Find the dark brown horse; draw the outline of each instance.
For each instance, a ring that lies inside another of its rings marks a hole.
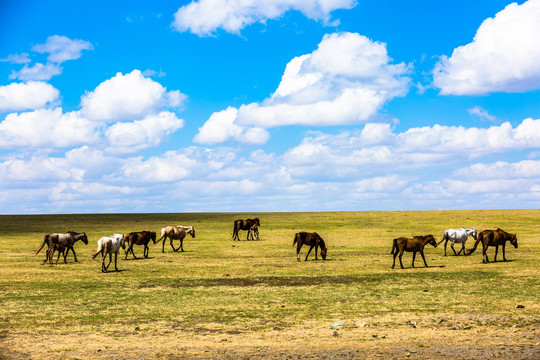
[[[84,232],[80,233],[69,231],[66,233],[54,233],[45,235],[44,239],[40,247],[35,254],[36,256],[47,243],[48,248],[46,253],[46,257],[43,263],[49,261],[52,265],[54,252],[58,251],[58,255],[56,263],[58,263],[59,258],[61,252],[64,258],[64,262],[67,263],[67,256],[70,250],[72,251],[74,256],[75,262],[78,262],[74,248],[74,244],[79,240],[88,245],[88,240],[87,236]]]
[[[244,220],[240,219],[234,221],[233,236],[233,240],[240,240],[239,237],[239,231],[242,230],[248,231],[247,241],[248,239],[249,241],[249,236],[251,232],[251,228],[254,224],[255,225],[259,228],[260,224],[259,218],[253,218],[255,219],[250,219]]]
[[[478,234],[478,237],[475,243],[473,248],[468,250],[467,253],[469,255],[473,253],[476,249],[479,242],[482,242],[483,248],[483,263],[488,263],[489,261],[487,254],[487,250],[489,246],[495,246],[495,254],[494,259],[495,263],[498,252],[499,246],[502,246],[503,256],[503,261],[507,261],[505,257],[505,246],[508,240],[516,248],[518,248],[518,244],[516,234],[510,234],[499,228],[496,230],[485,230]]]
[[[134,258],[137,259],[134,253],[133,248],[134,245],[144,245],[144,250],[143,252],[144,258],[148,258],[149,250],[148,244],[151,239],[155,245],[156,241],[156,233],[149,231],[142,231],[140,232],[132,232],[128,234],[124,235],[125,242],[128,244],[128,248],[126,251],[125,258],[127,261],[128,254],[131,252]]]
[[[317,260],[317,251],[319,246],[322,259],[326,260],[327,253],[327,249],[324,240],[315,232],[311,233],[305,232],[300,232],[295,234],[295,236],[292,247],[297,243],[297,261],[301,261],[299,256],[300,250],[304,244],[311,247],[310,248],[306,256],[305,261],[306,261],[311,251],[315,246],[315,260]]]
[[[415,257],[417,252],[420,252],[426,268],[428,266],[425,259],[424,252],[424,248],[426,244],[430,244],[437,248],[437,243],[435,239],[432,235],[425,236],[414,236],[412,239],[410,238],[401,237],[393,240],[393,245],[392,249],[391,254],[393,254],[393,262],[392,269],[395,265],[396,256],[398,256],[399,251],[399,259],[402,270],[404,268],[402,262],[402,256],[404,251],[413,252],[412,267],[414,268]]]

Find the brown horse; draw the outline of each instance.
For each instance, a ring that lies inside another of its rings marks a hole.
[[[233,236],[233,240],[240,240],[239,237],[239,231],[242,230],[246,230],[248,231],[248,235],[247,240],[249,240],[249,236],[251,232],[251,228],[254,224],[255,225],[259,228],[260,224],[259,218],[253,218],[255,219],[250,219],[244,220],[240,219],[234,221]]]
[[[253,224],[250,228],[248,232],[248,240],[251,235],[251,240],[255,240],[254,236],[255,234],[256,240],[259,240],[259,235],[258,226],[255,224]]]
[[[163,240],[162,248],[162,252],[164,252],[165,243],[167,238],[171,239],[170,240],[170,244],[173,249],[176,253],[179,250],[184,251],[183,246],[183,241],[185,237],[189,234],[195,239],[195,231],[193,226],[184,226],[178,225],[180,226],[168,226],[161,229],[161,237],[157,242]],[[180,245],[178,248],[174,248],[173,244],[173,240],[180,240]]]
[[[402,270],[404,268],[402,262],[402,256],[404,251],[413,252],[412,267],[414,268],[415,257],[417,252],[420,252],[426,268],[428,266],[425,259],[424,252],[424,248],[426,244],[430,244],[437,248],[437,243],[435,239],[432,235],[425,236],[414,236],[412,239],[410,238],[401,237],[393,240],[393,245],[392,249],[391,254],[393,254],[393,262],[392,269],[395,265],[396,257],[399,251],[399,259]]]
[[[125,255],[125,259],[127,260],[128,254],[131,252],[136,260],[137,258],[134,253],[133,248],[134,245],[144,245],[144,250],[143,252],[144,258],[148,258],[149,249],[148,244],[151,239],[155,245],[156,241],[156,233],[149,231],[143,231],[139,232],[132,232],[128,234],[124,235],[125,241],[129,245]]]
[[[52,265],[53,261],[53,256],[55,251],[58,251],[58,255],[56,263],[58,263],[59,258],[61,252],[64,258],[64,262],[67,263],[67,256],[70,250],[72,251],[74,256],[75,262],[78,262],[74,248],[74,244],[79,240],[88,245],[88,240],[87,236],[84,232],[80,233],[69,231],[66,233],[54,233],[45,235],[44,239],[40,247],[35,254],[36,255],[41,251],[43,247],[47,244],[48,248],[46,253],[46,257],[43,263],[49,261]],[[64,252],[67,248],[67,250],[64,254]]]
[[[473,253],[476,249],[479,242],[482,242],[483,248],[483,263],[488,263],[489,261],[487,254],[487,250],[489,246],[495,246],[495,251],[494,262],[497,262],[496,258],[498,253],[499,246],[502,246],[503,256],[503,261],[508,261],[505,257],[505,246],[508,240],[516,248],[518,248],[518,244],[516,234],[510,234],[499,228],[496,230],[485,230],[480,233],[475,243],[473,248],[468,250],[467,253],[469,255]]]
[[[297,243],[297,261],[301,261],[299,256],[300,250],[304,244],[311,247],[310,248],[306,256],[305,261],[306,261],[311,251],[315,246],[315,260],[317,260],[317,251],[319,246],[321,248],[320,252],[323,260],[326,260],[327,253],[327,249],[324,240],[315,232],[311,233],[305,232],[300,232],[295,234],[295,236],[292,247]]]

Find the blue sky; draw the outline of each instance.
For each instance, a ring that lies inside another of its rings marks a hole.
[[[90,3],[55,1],[5,1],[0,4],[0,213],[176,212],[225,211],[414,210],[445,209],[538,208],[540,194],[540,1],[453,1],[271,0],[214,0],[153,2],[97,1]]]

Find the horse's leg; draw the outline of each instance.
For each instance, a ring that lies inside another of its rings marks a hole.
[[[77,257],[76,259],[76,254],[73,247],[70,248],[72,250],[74,257],[74,261],[77,262],[78,262]],[[69,248],[68,250],[69,253]]]
[[[138,259],[134,253],[134,250],[133,249],[135,244],[134,242],[131,246],[131,252],[134,258],[134,259]]]
[[[297,261],[300,262],[300,255],[299,257],[300,250],[302,246],[302,244],[303,243],[299,242],[297,244]]]
[[[163,240],[162,247],[162,251],[164,254],[164,251],[165,243],[167,239],[167,235],[164,235]]]
[[[424,255],[423,250],[420,250],[420,253],[424,262],[426,268],[427,267],[428,267],[427,263],[426,262],[425,256]]]
[[[413,251],[412,262],[412,266],[414,269],[414,264],[416,255],[416,251]]]
[[[107,269],[105,265],[105,259],[107,254],[102,250],[102,272],[105,273]]]
[[[108,268],[110,265],[112,261],[112,253],[109,252],[109,261],[106,267],[106,270],[108,270]]]
[[[404,250],[404,249],[405,248],[399,250],[399,259],[401,268],[404,269],[404,267],[402,263],[402,258]]]
[[[312,246],[314,245],[310,246],[310,248],[306,256],[305,261],[307,261],[308,257],[314,246]]]
[[[60,252],[58,249],[58,254],[56,262],[56,266],[58,263],[58,261],[60,256]],[[53,254],[54,256],[54,253]]]
[[[489,260],[487,254],[487,250],[489,246],[484,244],[483,245],[483,263],[489,263]]]
[[[115,270],[118,271],[117,264],[117,258],[118,252],[115,252]]]
[[[446,251],[448,240],[448,239],[445,240],[444,249],[444,256],[447,256]]]
[[[503,243],[502,245],[503,257],[503,261],[506,262],[507,260],[505,257],[505,244],[507,243]]]
[[[454,247],[454,241],[451,242],[451,247],[455,255],[457,255],[457,254]]]
[[[143,251],[144,258],[148,258],[149,248],[147,244],[144,244],[144,253]]]
[[[495,247],[495,251],[494,262],[497,262],[497,258],[496,260],[498,254],[499,246],[500,245],[496,245]]]
[[[462,242],[462,247],[460,251],[459,250],[458,255],[459,255],[462,251],[464,255],[465,253],[465,242]]]
[[[170,240],[170,244],[174,252],[176,252],[180,249],[179,248],[177,249],[175,249],[173,243],[173,239],[171,236]]]
[[[315,260],[318,260],[317,255],[318,249],[318,245],[315,245]]]
[[[396,257],[398,255],[398,251],[395,251],[393,254],[393,262],[392,269],[393,269],[395,265]]]

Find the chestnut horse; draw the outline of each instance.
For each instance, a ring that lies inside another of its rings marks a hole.
[[[295,236],[292,247],[297,243],[297,261],[301,261],[299,256],[300,250],[304,244],[311,247],[310,248],[306,256],[305,261],[306,261],[311,251],[315,246],[315,260],[317,260],[317,251],[319,246],[321,248],[320,253],[323,260],[326,260],[327,253],[327,249],[324,240],[315,232],[311,233],[305,232],[300,232],[295,234]]]
[[[179,250],[184,251],[183,246],[183,241],[185,237],[189,234],[195,239],[195,231],[193,226],[184,226],[178,225],[180,226],[168,226],[161,229],[161,237],[157,242],[163,240],[162,248],[162,252],[164,252],[165,243],[168,236],[170,240],[170,245],[176,253]],[[180,246],[175,249],[173,245],[173,240],[180,240]]]
[[[425,259],[424,252],[424,248],[426,244],[430,244],[437,248],[437,243],[435,239],[432,235],[425,236],[414,236],[412,239],[410,238],[401,237],[393,240],[393,245],[392,249],[391,254],[393,254],[393,262],[392,269],[395,265],[396,256],[398,256],[399,251],[399,259],[402,270],[404,268],[402,262],[402,256],[404,251],[413,252],[412,267],[414,268],[415,257],[417,252],[420,252],[426,268],[428,266]]]
[[[156,233],[149,231],[143,231],[139,232],[132,232],[123,236],[128,245],[128,248],[125,255],[125,259],[127,260],[128,254],[131,252],[136,260],[137,258],[134,253],[133,248],[134,245],[144,245],[143,254],[144,258],[148,258],[149,250],[148,244],[151,239],[155,245],[156,241]]]
[[[488,263],[489,261],[487,254],[487,250],[489,246],[495,246],[495,251],[494,262],[497,262],[496,258],[498,253],[499,246],[502,246],[503,256],[503,261],[507,261],[505,257],[505,246],[508,240],[516,248],[518,248],[518,244],[516,234],[510,234],[499,228],[496,230],[485,230],[478,234],[478,237],[475,243],[473,248],[468,250],[467,253],[469,255],[473,253],[476,249],[479,242],[482,242],[483,248],[483,263]]]
[[[233,236],[233,240],[240,240],[239,237],[239,231],[242,230],[247,230],[248,232],[247,240],[249,240],[249,236],[252,232],[251,228],[254,224],[255,225],[259,228],[260,224],[259,218],[253,218],[255,219],[250,219],[244,220],[240,219],[234,221]],[[258,231],[257,229],[257,233],[258,235]],[[253,234],[252,237],[253,239]]]

